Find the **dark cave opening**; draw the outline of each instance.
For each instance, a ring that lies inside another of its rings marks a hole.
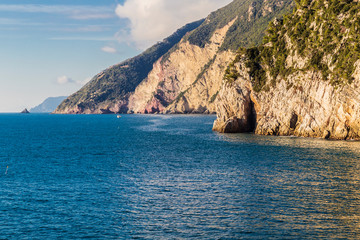
[[[296,127],[296,125],[298,121],[298,116],[297,114],[293,112],[292,115],[291,119],[290,120],[290,127],[291,129],[295,129]]]
[[[249,132],[255,132],[257,123],[257,114],[254,106],[254,102],[252,101],[250,101],[250,106],[251,110],[250,108],[250,113],[248,118]]]

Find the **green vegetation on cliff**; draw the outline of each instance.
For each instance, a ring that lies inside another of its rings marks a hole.
[[[265,86],[268,79],[272,85],[281,79],[296,71],[315,71],[320,72],[323,80],[328,81],[334,86],[337,86],[353,82],[353,75],[355,68],[355,64],[360,58],[360,3],[352,0],[296,0],[296,8],[292,14],[286,15],[281,19],[271,22],[263,41],[263,45],[257,47],[258,54],[256,58],[250,55],[247,50],[240,51],[240,55],[246,58],[247,65],[255,61],[258,67],[269,72],[270,80],[262,73],[259,81],[254,81],[254,90],[259,91]],[[250,67],[249,72],[252,78],[255,73],[258,69]],[[304,62],[300,65],[298,62]]]
[[[185,34],[197,28],[205,20],[201,20],[189,24],[178,30],[172,35],[161,42],[151,47],[141,54],[133,58],[127,60],[117,65],[110,67],[97,75],[87,84],[77,92],[65,100],[57,109],[57,111],[61,111],[68,107],[78,106],[80,108],[95,108],[98,103],[106,101],[113,101],[117,99],[120,99],[130,92],[135,90],[136,86],[144,79],[147,77],[148,73],[152,70],[153,64],[183,38]]]
[[[290,12],[293,7],[292,0],[235,0],[225,7],[218,10],[210,14],[206,20],[201,26],[191,33],[188,39],[190,43],[203,47],[209,42],[211,37],[216,30],[223,27],[231,21],[237,19],[229,30],[222,46],[221,45],[221,50],[231,50],[235,51],[240,47],[248,47],[260,44],[261,42],[269,22],[276,17],[279,17]]]

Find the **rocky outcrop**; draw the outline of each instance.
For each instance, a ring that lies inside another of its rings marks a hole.
[[[255,114],[254,108],[251,82],[250,83],[248,74],[245,73],[234,82],[225,82],[222,88],[219,93],[216,102],[217,110],[217,118],[214,124],[213,129],[215,131],[227,133],[239,133],[250,132],[254,130],[254,126]]]
[[[219,48],[223,42],[227,32],[236,19],[234,19],[224,27],[216,31],[211,39],[209,44],[202,48],[191,44],[185,39],[178,45],[177,49],[172,52],[166,60],[160,58],[154,65],[153,69],[145,80],[137,87],[135,91],[129,98],[129,102],[128,107],[129,111],[136,113],[156,113],[160,112],[173,113],[204,113],[205,111],[214,110],[214,106],[210,98],[216,94],[219,90],[221,85],[223,73],[224,70],[235,54],[228,52],[224,52],[218,53]]]
[[[104,112],[108,112],[116,113],[120,112],[124,113],[128,110],[127,107],[129,94],[133,92],[138,85],[145,79],[153,68],[153,64],[161,57],[182,40],[184,36],[198,27],[204,22],[204,19],[186,25],[167,38],[151,47],[139,55],[112,66],[99,73],[88,83],[78,91],[70,96],[58,106],[54,113],[63,114],[100,114]]]
[[[225,83],[219,93],[217,103],[217,113],[218,117],[214,124],[213,130],[226,133],[241,132],[248,132],[253,131],[257,134],[266,135],[292,135],[302,137],[313,137],[331,139],[360,139],[360,66],[358,61],[357,67],[353,75],[354,79],[353,83],[340,87],[335,87],[323,80],[318,72],[311,71],[307,72],[297,72],[282,80],[273,88],[269,91],[264,91],[258,92],[254,91],[251,81],[247,71],[240,71],[240,77],[232,83]]]
[[[123,113],[215,113],[215,107],[214,103],[220,88],[224,71],[229,63],[233,59],[238,48],[253,45],[261,42],[266,28],[270,20],[283,14],[290,12],[293,7],[292,0],[235,0],[226,6],[212,13],[205,19],[187,25],[180,29],[172,35],[135,57],[110,67],[97,75],[87,84],[60,104],[54,113],[86,114]]]
[[[235,60],[227,70],[224,83],[218,97],[217,108],[218,118],[214,124],[214,130],[221,132],[244,132],[253,131],[257,134],[268,135],[290,135],[306,137],[316,137],[330,139],[353,139],[360,140],[360,45],[358,44],[360,23],[360,15],[352,13],[360,11],[360,6],[357,1],[349,1],[345,3],[333,0],[322,1],[318,0],[310,1],[296,1],[296,8],[293,14],[288,15],[282,19],[277,19],[270,23],[263,45],[256,47],[240,50]]]
[[[234,52],[228,51],[219,52],[215,57],[206,68],[206,69],[203,73],[199,73],[197,79],[184,91],[182,95],[177,98],[166,110],[167,113],[216,113],[216,108],[215,101],[220,90],[222,83],[224,72],[227,66],[235,56]]]
[[[30,113],[26,107],[23,111],[20,112],[23,114],[29,114]]]

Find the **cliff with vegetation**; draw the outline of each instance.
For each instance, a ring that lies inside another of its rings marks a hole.
[[[309,137],[317,137],[335,139],[360,139],[360,60],[360,33],[360,2],[353,0],[297,0],[295,9],[293,13],[271,22],[263,42],[259,47],[247,48],[240,49],[235,59],[227,68],[224,81],[216,101],[218,117],[214,124],[214,130],[221,132],[249,132],[253,131],[258,134],[271,135],[291,135]]]
[[[269,21],[291,11],[293,7],[292,0],[235,0],[227,6],[212,13],[204,20],[186,26],[160,44],[154,46],[140,55],[108,69],[94,77],[90,82],[79,91],[68,98],[56,109],[55,113],[213,113],[217,110],[215,102],[221,87],[224,71],[236,55],[236,50],[240,47],[248,47],[261,43]]]
[[[99,114],[104,113],[127,112],[127,100],[130,93],[133,92],[140,82],[144,80],[152,69],[154,64],[159,58],[165,54],[174,46],[189,32],[199,27],[204,20],[201,20],[196,22],[191,23],[176,31],[174,34],[153,46],[134,58],[129,59],[119,64],[112,66],[93,77],[93,79],[77,92],[70,96],[58,106],[54,113],[86,114],[93,113]]]

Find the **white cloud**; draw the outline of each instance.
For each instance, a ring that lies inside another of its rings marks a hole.
[[[143,49],[148,47],[158,41],[163,39],[173,33],[173,32],[187,23],[206,17],[211,12],[231,2],[231,0],[180,0],[128,0],[122,5],[118,5],[116,9],[116,14],[121,18],[127,18],[130,22],[130,29],[129,31],[130,39],[135,42],[136,46]],[[126,41],[129,37],[127,34],[121,33],[118,36],[120,41]]]
[[[60,85],[71,84],[77,84],[82,86],[89,82],[92,78],[87,78],[81,81],[76,81],[71,78],[64,75],[65,76],[62,76],[58,77],[56,82],[58,82],[56,83]]]
[[[113,53],[111,54],[117,53],[117,50],[115,48],[108,46],[103,46],[105,47],[101,48],[102,51],[108,53]]]
[[[57,78],[57,82],[58,84],[63,85],[70,83],[74,83],[76,82],[72,79],[66,76],[61,76]]]

